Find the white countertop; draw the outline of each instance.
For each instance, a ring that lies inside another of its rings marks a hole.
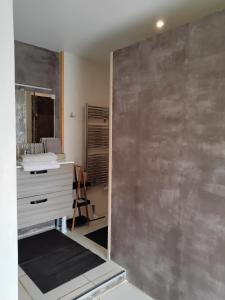
[[[74,164],[74,162],[73,161],[61,160],[56,161],[61,165],[62,163],[62,165],[65,164]],[[16,167],[17,169],[22,168],[21,163],[22,162],[17,162],[17,166]]]

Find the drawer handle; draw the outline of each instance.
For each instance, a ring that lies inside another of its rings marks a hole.
[[[43,203],[48,201],[48,199],[46,198],[44,199],[32,201],[31,200],[30,204],[38,204]]]
[[[31,171],[30,173],[31,175],[38,174],[43,174],[48,172],[48,170],[41,170],[37,171]]]

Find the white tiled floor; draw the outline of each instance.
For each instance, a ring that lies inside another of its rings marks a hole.
[[[101,283],[115,275],[121,272],[123,269],[119,266],[111,261],[107,261],[96,268],[91,270],[76,278],[68,282],[45,294],[42,293],[29,277],[25,274],[23,270],[19,267],[18,273],[19,279],[19,300],[26,300],[30,299],[37,300],[57,300],[55,299],[67,300],[72,299],[80,294]],[[107,255],[107,250],[88,239],[84,235],[90,232],[94,231],[107,225],[107,219],[102,219],[89,224],[92,225],[76,228],[74,232],[67,231],[67,236],[69,237],[98,255],[104,259],[106,259]]]
[[[27,292],[21,284],[19,281],[18,287],[19,299],[24,300],[31,300],[31,298]]]
[[[108,189],[103,185],[100,185],[96,186],[92,186],[87,188],[87,198],[91,200],[91,204],[94,204],[95,206],[95,211],[96,215],[100,216],[104,216],[107,215],[108,207]]]
[[[97,297],[92,300],[153,300],[153,299],[126,281],[121,284],[109,290],[100,296]],[[94,284],[89,283],[88,285],[79,288],[61,297],[57,293],[56,291],[51,295],[56,297],[54,298],[31,298],[29,295],[20,283],[19,284],[19,299],[23,300],[42,299],[49,299],[66,300],[70,300],[77,296],[86,290],[87,286],[89,288],[94,287]]]
[[[20,287],[19,300],[25,300],[29,299],[38,300],[54,300],[59,299],[66,300],[73,299],[73,297],[77,296],[95,286],[103,282],[108,279],[117,274],[122,270],[119,266],[112,262],[106,262],[98,267],[68,282],[45,294],[42,293],[29,277],[25,274],[19,277],[19,283]]]
[[[152,298],[148,296],[138,289],[126,281],[125,282],[106,292],[102,295],[92,300],[153,300]]]
[[[90,222],[90,225],[83,226],[75,228],[74,232],[68,231],[66,235],[91,251],[98,255],[104,259],[108,258],[107,257],[107,249],[97,244],[91,240],[85,237],[85,235],[91,232],[95,231],[108,225],[108,221],[107,218],[103,218],[95,221]]]
[[[75,232],[84,235],[88,234],[88,233],[99,229],[103,227],[108,226],[108,221],[107,216],[104,217],[97,220],[93,221],[90,222],[89,225],[82,226],[78,227],[75,227]]]
[[[43,294],[24,272],[20,267],[19,269],[19,300],[70,300],[88,290],[117,274],[123,269],[116,264],[109,261],[93,269],[53,290],[45,294]],[[93,300],[154,300],[138,289],[126,281],[125,282],[106,292]],[[107,220],[101,220],[91,225],[78,228],[73,232],[68,231],[67,235],[71,238],[90,250],[103,258],[106,258],[107,252],[104,248],[87,239],[84,235],[92,231],[94,231],[102,227],[107,225]]]

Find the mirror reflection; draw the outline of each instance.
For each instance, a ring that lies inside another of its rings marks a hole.
[[[23,89],[16,89],[16,126],[17,130],[16,132],[17,144],[30,143],[40,143],[41,138],[50,137],[54,137],[55,109],[55,95],[49,94],[39,93]]]

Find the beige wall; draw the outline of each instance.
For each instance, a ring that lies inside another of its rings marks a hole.
[[[13,7],[12,0],[2,0],[0,3],[0,18],[1,22],[0,31],[1,40],[0,55],[0,84],[1,94],[0,99],[1,103],[0,116],[0,137],[1,141],[0,154],[0,164],[1,168],[0,177],[0,299],[9,300],[17,300],[18,296],[17,288],[18,284],[17,242],[17,232],[16,177],[16,148],[15,115],[15,99],[14,76],[14,45],[13,22]]]
[[[85,153],[84,144],[84,112],[86,103],[93,105],[104,106],[109,106],[109,66],[80,58],[71,53],[65,52],[64,55],[64,150],[66,154],[66,158],[74,161],[78,163],[83,163]],[[71,111],[76,116],[73,118],[70,117]]]

